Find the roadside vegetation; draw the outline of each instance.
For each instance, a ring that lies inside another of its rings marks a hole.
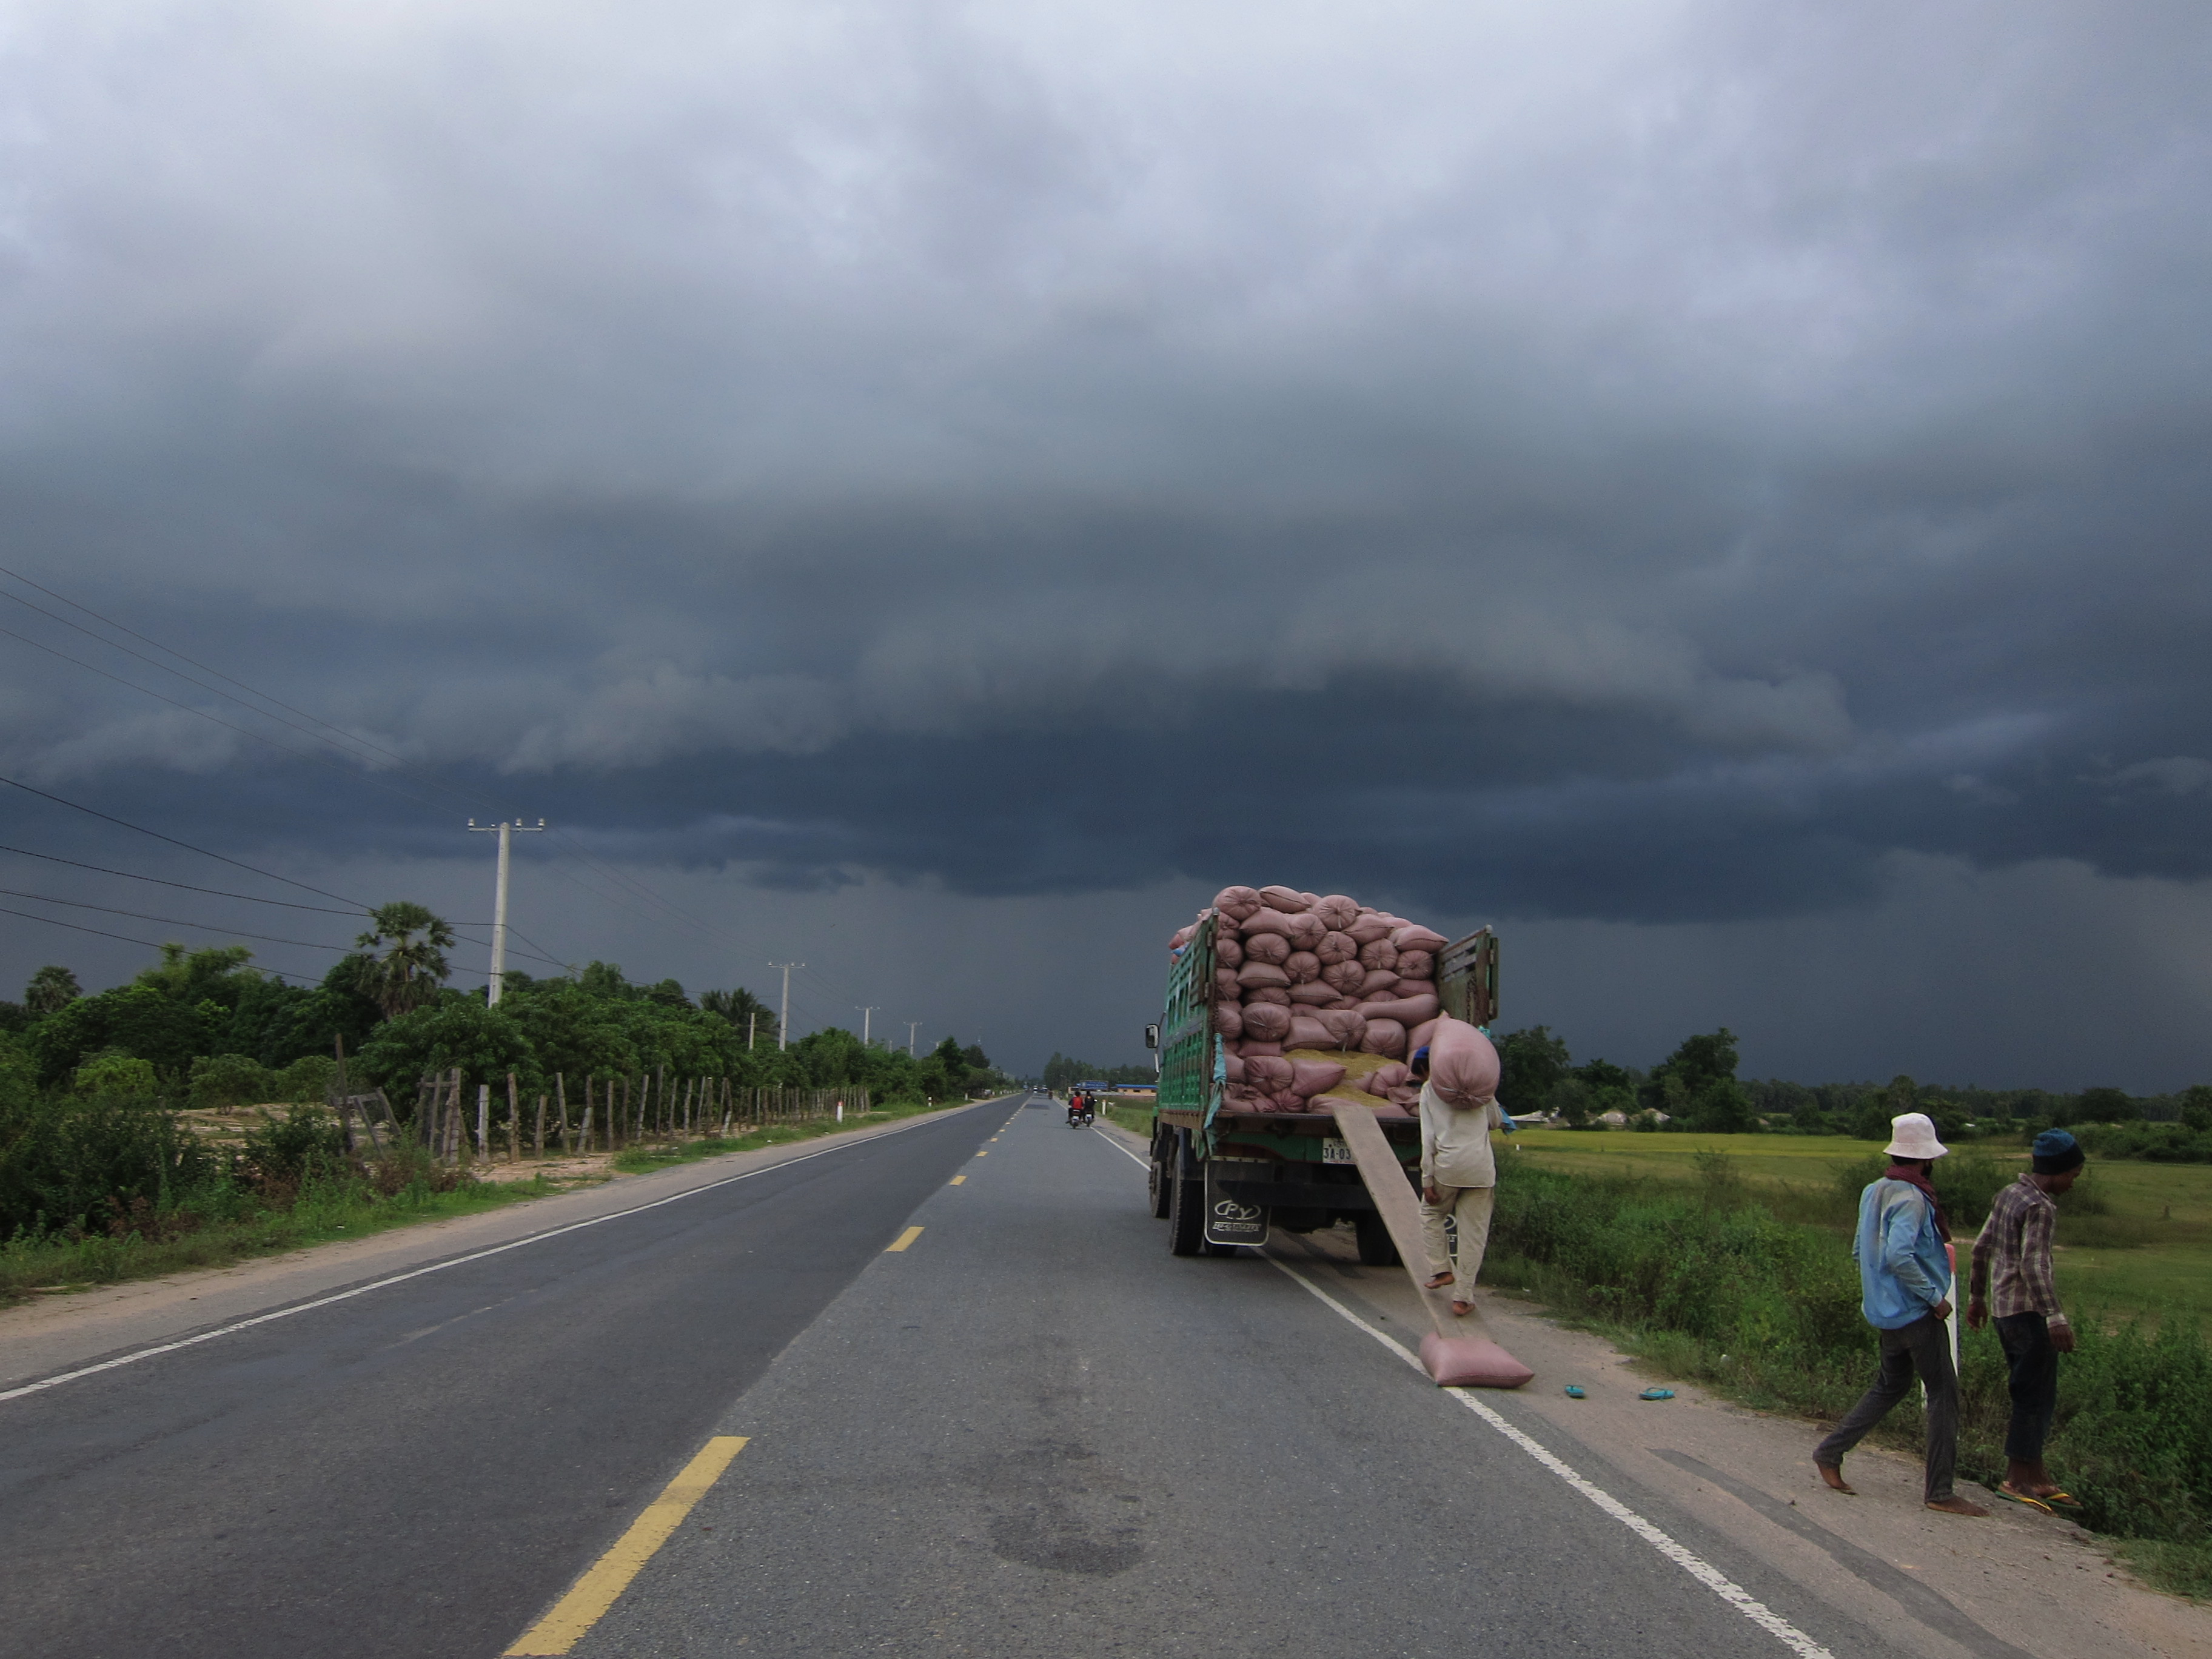
[[[562,1184],[516,1165],[544,1144],[565,1153],[581,1135],[580,1108],[596,1089],[601,1106],[592,1151],[605,1152],[618,1091],[615,1144],[621,1169],[776,1143],[836,1127],[808,1116],[837,1097],[886,1119],[1006,1086],[980,1048],[949,1037],[920,1057],[832,1027],[781,1044],[774,1014],[743,988],[689,996],[674,980],[638,985],[601,962],[561,980],[509,973],[501,1005],[445,987],[451,929],[422,907],[398,902],[376,911],[356,950],[314,987],[290,985],[253,969],[243,946],[193,950],[173,945],[128,984],[87,995],[70,969],[52,964],[33,975],[21,1003],[0,1003],[0,1302],[32,1292],[204,1266],[515,1201]],[[382,1090],[394,1116],[372,1137],[328,1109],[343,1097]],[[446,1157],[428,1152],[422,1079],[444,1080]],[[714,1132],[744,1119],[748,1091],[757,1120],[800,1119],[722,1139]],[[503,1149],[507,1164],[496,1183],[480,1178]],[[549,1093],[570,1109],[539,1113]]]
[[[1533,1297],[1600,1330],[1658,1373],[1698,1381],[1748,1403],[1831,1420],[1845,1412],[1871,1379],[1875,1343],[1862,1317],[1848,1224],[1857,1191],[1880,1162],[1831,1150],[1803,1158],[1810,1180],[1776,1179],[1767,1137],[1717,1137],[1669,1170],[1649,1157],[1553,1166],[1547,1154],[1565,1133],[1538,1142],[1524,1131],[1500,1163],[1500,1188],[1485,1280]],[[2102,1172],[2062,1200],[2060,1286],[2075,1314],[2081,1347],[2061,1364],[2061,1400],[2049,1450],[2053,1468],[2087,1507],[2084,1524],[2109,1536],[2145,1581],[2185,1595],[2212,1592],[2212,1350],[2204,1334],[2201,1284],[2187,1305],[2118,1310],[2080,1289],[2072,1251],[2116,1221]],[[1962,1473],[1990,1484],[2000,1478],[2008,1402],[2003,1360],[1993,1333],[1962,1332]],[[1937,1164],[1937,1184],[1964,1250],[2016,1163],[1968,1151]],[[1892,1444],[1917,1446],[1919,1420],[1908,1408],[1892,1414],[1884,1433]]]

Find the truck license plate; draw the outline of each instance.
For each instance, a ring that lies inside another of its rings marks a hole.
[[[1327,1136],[1322,1142],[1322,1161],[1324,1164],[1353,1164],[1356,1160],[1347,1141],[1341,1138]]]

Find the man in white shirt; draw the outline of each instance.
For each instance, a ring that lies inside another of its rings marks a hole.
[[[1422,1137],[1422,1223],[1431,1273],[1425,1283],[1430,1289],[1455,1286],[1451,1309],[1462,1317],[1473,1310],[1473,1290],[1486,1245],[1493,1205],[1497,1171],[1489,1137],[1492,1128],[1509,1122],[1493,1097],[1458,1109],[1440,1100],[1428,1078],[1429,1049],[1417,1049],[1410,1063],[1413,1076],[1421,1083],[1419,1108]],[[1455,1219],[1457,1261],[1453,1262],[1445,1225],[1447,1217]]]

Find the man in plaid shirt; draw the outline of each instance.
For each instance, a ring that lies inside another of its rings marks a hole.
[[[2005,1448],[2008,1468],[1999,1494],[2047,1512],[2081,1505],[2052,1480],[2044,1462],[2044,1444],[2055,1412],[2058,1353],[2073,1352],[2075,1340],[2056,1295],[2051,1248],[2057,1213],[2053,1199],[2073,1187],[2086,1160],[2074,1136],[2053,1128],[2039,1135],[2033,1143],[2032,1170],[1998,1194],[1972,1250],[1967,1325],[1978,1330],[1990,1318],[1993,1280],[1996,1332],[2008,1360],[2012,1413]]]

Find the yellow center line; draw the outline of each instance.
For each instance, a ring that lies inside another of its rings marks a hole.
[[[906,1251],[925,1230],[921,1225],[910,1226],[892,1243],[886,1248],[886,1253]]]
[[[963,1183],[966,1178],[964,1175],[952,1177],[949,1184],[956,1186]]]
[[[748,1437],[714,1437],[620,1537],[538,1623],[504,1651],[507,1659],[567,1655],[612,1606],[639,1572],[748,1443]]]
[[[979,1149],[975,1156],[979,1158],[988,1156],[988,1149]]]

